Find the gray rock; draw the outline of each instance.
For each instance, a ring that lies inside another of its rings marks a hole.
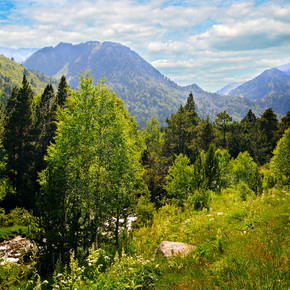
[[[193,251],[196,250],[196,247],[192,245],[179,242],[177,242],[163,241],[156,250],[155,253],[155,254],[159,256],[163,256],[167,258],[174,256],[178,256],[185,257]]]

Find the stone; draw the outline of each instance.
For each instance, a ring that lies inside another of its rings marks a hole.
[[[169,258],[173,256],[178,256],[185,257],[191,253],[192,251],[196,250],[196,247],[192,245],[179,242],[177,242],[163,241],[156,250],[155,253],[155,255],[163,256],[167,258]]]

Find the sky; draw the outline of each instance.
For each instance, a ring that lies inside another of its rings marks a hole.
[[[108,41],[117,42],[129,47],[150,63],[162,73],[180,85],[187,85],[195,83],[205,90],[213,92],[232,82],[238,82],[251,79],[267,69],[290,62],[290,0],[273,1],[259,0],[254,1],[210,0],[111,0],[0,0],[0,46],[12,48],[40,48],[48,46],[55,46],[60,42],[67,42],[75,44],[88,41]]]

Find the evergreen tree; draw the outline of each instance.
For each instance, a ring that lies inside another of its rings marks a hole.
[[[69,87],[67,83],[66,78],[64,75],[61,78],[61,79],[58,86],[57,97],[57,102],[60,107],[63,107],[67,99],[69,90],[68,91]]]
[[[31,178],[33,170],[34,155],[33,144],[35,140],[32,131],[32,113],[31,106],[33,98],[33,93],[25,75],[23,76],[22,87],[19,89],[13,89],[11,96],[7,99],[7,103],[4,129],[3,144],[8,157],[7,168],[7,173],[16,194],[15,205],[11,204],[10,206],[22,206],[30,208],[34,206],[34,192],[31,183]]]
[[[277,117],[275,113],[273,112],[272,108],[270,108],[265,110],[265,111],[262,115],[258,120],[258,129],[261,134],[259,139],[260,142],[259,147],[261,153],[259,154],[258,159],[259,163],[262,164],[269,162],[272,156],[272,153],[274,149],[279,138],[278,123]]]
[[[199,118],[195,109],[195,104],[191,93],[184,108],[181,104],[176,114],[172,114],[171,119],[167,119],[166,121],[168,125],[165,129],[165,139],[164,150],[163,152],[165,156],[171,160],[173,159],[174,155],[178,155],[180,154],[187,155],[190,159],[193,164],[197,156],[194,140],[196,136],[195,129],[199,121]]]
[[[241,124],[238,122],[233,122],[230,129],[229,133],[228,142],[228,150],[230,154],[233,158],[236,158],[239,154],[241,152],[247,151],[248,148],[251,149],[249,145],[245,142],[245,135],[246,135]]]
[[[202,120],[196,128],[197,136],[197,143],[202,150],[207,151],[211,143],[213,143],[215,139],[215,130],[214,126],[210,121],[209,117],[206,117],[208,118]]]
[[[207,179],[207,186],[210,190],[214,190],[217,186],[219,182],[219,167],[218,160],[215,154],[215,146],[212,144],[211,144],[205,156],[205,166],[204,164],[205,172],[205,176]]]
[[[222,148],[226,148],[227,144],[226,139],[226,134],[229,130],[230,126],[230,122],[232,121],[232,117],[225,111],[224,112],[218,113],[215,121],[218,128],[222,133],[223,137],[221,144]]]
[[[56,97],[54,93],[54,90],[51,84],[48,84],[44,90],[39,103],[36,109],[37,120],[38,138],[37,150],[38,154],[37,171],[40,171],[45,168],[45,164],[44,157],[46,153],[48,147],[53,140],[56,128],[55,120],[56,114],[57,105],[56,101]]]

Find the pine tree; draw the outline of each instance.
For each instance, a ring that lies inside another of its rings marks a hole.
[[[258,160],[260,164],[263,164],[270,161],[274,149],[280,136],[279,137],[279,132],[277,116],[273,111],[271,107],[265,110],[265,111],[262,115],[258,120],[258,129],[261,134],[260,137],[260,141],[259,148],[262,153],[260,155]]]
[[[4,129],[3,144],[8,157],[7,168],[7,173],[14,189],[16,193],[16,197],[15,204],[10,206],[23,206],[29,208],[34,207],[34,193],[31,184],[31,179],[34,157],[33,143],[34,141],[32,131],[32,113],[31,106],[33,98],[33,93],[25,75],[23,76],[22,87],[19,89],[13,89],[11,96],[7,100]]]
[[[222,143],[221,142],[222,148],[226,148],[227,144],[226,139],[226,134],[229,130],[231,120],[232,122],[232,118],[225,110],[224,112],[218,113],[217,116],[216,120],[216,124],[219,130],[222,132],[223,136]]]
[[[63,75],[61,78],[61,79],[58,86],[57,97],[57,102],[60,107],[63,107],[67,99],[68,95],[68,91],[69,87],[66,80],[66,77]]]
[[[198,145],[202,150],[207,151],[211,143],[213,143],[215,139],[215,130],[214,126],[210,121],[209,117],[206,117],[208,118],[202,120],[196,128],[197,136],[197,141]]]
[[[219,167],[218,160],[215,154],[215,147],[212,143],[209,147],[208,151],[205,156],[205,166],[204,164],[205,171],[205,175],[207,179],[207,185],[209,189],[214,190],[217,186],[219,182]]]
[[[196,136],[195,128],[199,122],[199,118],[197,113],[195,110],[195,104],[192,93],[190,94],[184,107],[181,104],[176,114],[172,114],[171,119],[167,119],[166,121],[168,125],[165,130],[165,134],[164,155],[171,160],[173,159],[174,155],[178,155],[180,154],[187,155],[190,159],[193,164],[196,157],[196,152],[194,144],[194,140]]]
[[[37,150],[39,155],[38,158],[37,172],[45,168],[44,156],[46,153],[48,147],[53,140],[55,134],[56,126],[55,121],[57,105],[56,97],[52,85],[48,84],[44,90],[39,103],[36,110],[37,119],[38,139]]]

